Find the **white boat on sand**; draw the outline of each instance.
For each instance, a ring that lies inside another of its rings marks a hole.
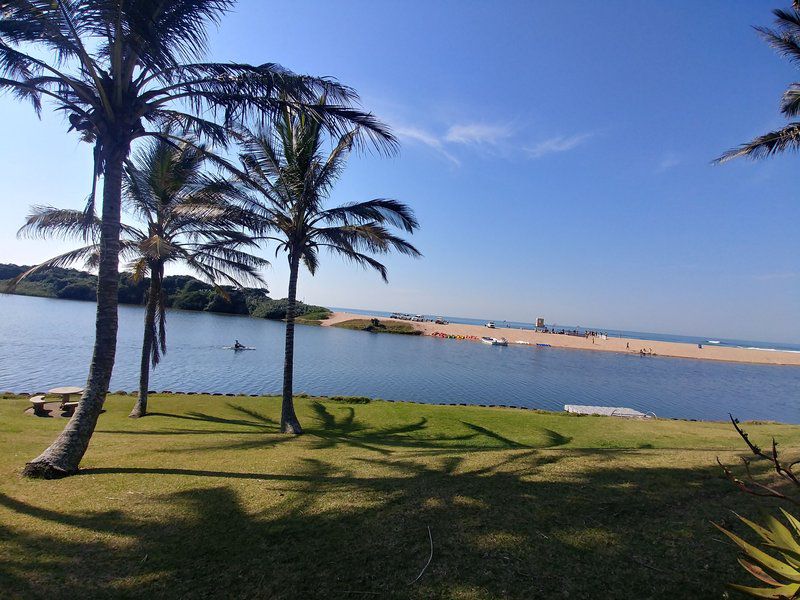
[[[482,337],[481,340],[485,344],[497,346],[508,346],[508,341],[504,338]]]

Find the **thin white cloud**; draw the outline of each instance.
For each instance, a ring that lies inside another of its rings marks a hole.
[[[395,132],[399,137],[419,142],[437,149],[441,148],[441,144],[440,140],[430,133],[418,128],[410,127],[396,127]]]
[[[537,159],[551,154],[565,152],[574,149],[582,144],[595,134],[590,133],[585,133],[568,136],[557,136],[550,138],[538,143],[526,149],[532,158]]]
[[[447,131],[444,137],[445,141],[454,143],[465,144],[488,144],[495,145],[511,136],[512,132],[510,127],[506,125],[496,125],[481,123],[471,123],[467,124],[456,124],[451,126]]]
[[[420,128],[400,126],[394,128],[394,131],[399,138],[412,142],[420,143],[429,147],[435,150],[455,165],[460,167],[460,161],[445,149],[443,143],[438,137],[431,133]]]
[[[595,135],[594,131],[566,136],[556,136],[542,141],[532,146],[525,146],[515,139],[515,134],[510,125],[482,123],[462,123],[452,125],[442,135],[419,127],[404,125],[395,126],[395,133],[404,141],[424,145],[434,150],[457,167],[462,163],[451,151],[458,146],[468,146],[493,155],[498,153],[507,154],[521,148],[530,158],[537,159],[550,154],[565,152],[577,147]]]
[[[679,156],[673,153],[667,153],[660,161],[657,166],[657,172],[661,173],[677,166],[682,162]]]

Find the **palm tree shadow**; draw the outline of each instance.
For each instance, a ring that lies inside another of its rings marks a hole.
[[[0,554],[0,576],[11,597],[174,596],[303,598],[358,597],[413,598],[452,597],[457,590],[473,590],[475,596],[512,598],[591,597],[637,598],[720,597],[724,582],[738,579],[734,547],[727,553],[711,539],[708,522],[736,506],[756,511],[756,501],[742,496],[712,469],[651,468],[645,469],[600,467],[583,470],[581,481],[537,477],[552,458],[534,449],[513,453],[513,462],[478,468],[463,454],[418,461],[383,457],[359,459],[371,467],[366,475],[347,474],[340,467],[319,459],[305,459],[289,472],[248,472],[140,467],[85,469],[79,473],[86,490],[129,474],[158,478],[160,490],[145,498],[146,516],[130,507],[93,510],[58,508],[0,493],[0,539],[7,551]],[[410,587],[429,553],[427,526],[435,542],[435,557],[422,579]],[[32,556],[47,556],[47,577],[31,576],[40,566],[23,560]],[[701,497],[713,499],[687,511],[685,506]]]
[[[255,427],[270,430],[279,430],[279,425],[276,421],[257,411],[238,405],[226,403],[227,407],[251,418],[247,419],[231,419],[195,411],[191,411],[185,414],[151,412],[149,416],[158,416],[177,419],[206,422],[217,424],[221,424],[238,425],[248,427]],[[215,430],[209,430],[212,434]]]
[[[413,422],[376,428],[370,427],[358,420],[354,408],[349,406],[341,409],[346,413],[342,418],[338,418],[330,412],[324,404],[315,401],[311,406],[320,427],[307,428],[305,432],[318,438],[315,449],[326,449],[341,445],[365,449],[384,455],[388,455],[399,449],[423,449],[452,451],[455,443],[461,444],[474,438],[476,434],[469,434],[453,436],[420,436],[428,427],[428,419],[424,416]]]
[[[499,434],[485,427],[472,423],[461,421],[463,425],[488,439],[498,442],[499,448],[506,449],[545,448],[560,446],[564,445],[570,442],[572,438],[563,435],[553,430],[545,428],[536,428],[536,430],[542,432],[545,438],[545,442],[541,444],[530,445],[517,442]]]
[[[540,429],[545,439],[542,443],[533,445],[520,443],[483,426],[468,422],[461,421],[467,432],[462,434],[438,435],[425,435],[428,425],[427,417],[422,417],[412,422],[373,427],[360,420],[354,407],[350,406],[337,407],[337,411],[331,411],[327,405],[315,400],[310,405],[316,424],[306,428],[306,435],[315,441],[310,447],[314,450],[325,450],[341,446],[360,449],[386,456],[399,451],[412,452],[418,456],[466,452],[555,447],[566,444],[572,439],[549,429]],[[186,415],[161,414],[167,417],[246,427],[241,433],[279,433],[279,424],[269,417],[249,408],[228,403],[228,407],[248,418],[233,419],[193,412]],[[255,439],[234,441],[203,446],[192,446],[192,451],[230,450],[237,449],[243,450],[269,447],[291,440],[292,436],[266,435]],[[189,449],[177,447],[166,447],[161,452],[185,452]],[[217,433],[216,429],[208,433]]]
[[[223,430],[214,428],[206,429],[179,430],[172,429],[164,431],[146,431],[120,432],[134,434],[147,435],[170,434],[175,433],[179,434],[237,435],[258,436],[254,439],[217,444],[199,445],[195,444],[190,447],[168,446],[157,450],[163,453],[179,453],[195,451],[210,451],[222,449],[244,449],[265,448],[276,445],[289,440],[287,436],[270,434],[280,434],[280,427],[277,421],[255,410],[236,404],[226,403],[227,407],[247,417],[242,419],[227,418],[199,412],[190,412],[185,415],[168,413],[151,413],[151,415],[194,421],[238,426],[245,428],[238,430]]]

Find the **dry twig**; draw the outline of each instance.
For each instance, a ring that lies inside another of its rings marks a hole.
[[[736,431],[754,455],[770,462],[779,477],[799,488],[800,488],[800,479],[794,474],[793,469],[800,461],[784,464],[780,462],[777,447],[777,443],[773,437],[771,452],[766,452],[749,440],[749,436],[741,427],[738,420],[729,414],[732,423]],[[771,497],[789,501],[800,506],[800,501],[783,493],[775,487],[757,481],[750,470],[750,460],[742,458],[746,474],[746,480],[738,478],[717,458],[717,462],[721,466],[726,477],[743,491],[752,495],[763,497]]]
[[[432,560],[434,553],[434,545],[431,530],[429,525],[427,528],[428,529],[430,544],[430,555],[425,565],[422,569],[417,577],[413,581],[408,584],[412,585],[419,581],[423,574],[430,564]]]

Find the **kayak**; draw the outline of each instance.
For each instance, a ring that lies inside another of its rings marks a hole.
[[[243,347],[228,346],[224,346],[223,349],[226,349],[235,351],[256,350],[256,348],[254,347],[242,346]]]

